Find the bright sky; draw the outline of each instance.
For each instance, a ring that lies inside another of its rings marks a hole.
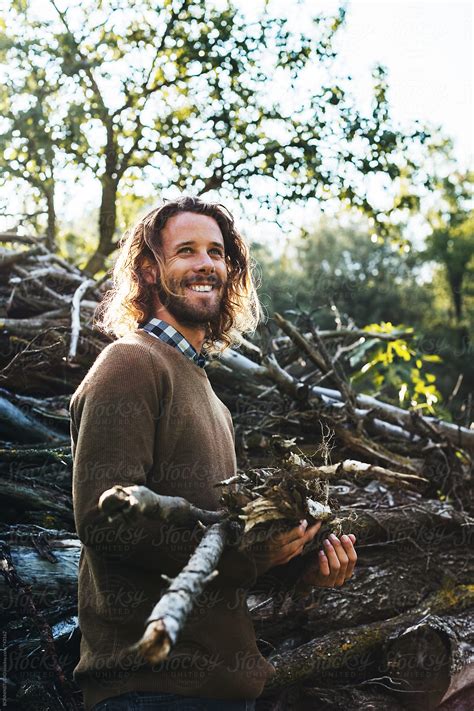
[[[377,62],[387,66],[393,117],[403,121],[420,120],[442,125],[446,132],[455,139],[459,160],[472,160],[474,156],[474,51],[473,0],[346,0],[346,24],[339,32],[336,47],[338,51],[337,66],[342,74],[352,76],[352,90],[369,109],[371,70]],[[303,29],[311,16],[327,13],[335,14],[345,0],[292,0],[295,10],[292,17],[295,28]],[[255,15],[267,0],[234,0],[250,16]],[[288,0],[270,0],[269,7],[286,15],[288,11]]]
[[[371,67],[378,60],[387,66],[391,91],[390,98],[393,108],[393,116],[403,121],[414,119],[440,124],[450,136],[454,137],[458,159],[467,165],[474,158],[474,81],[473,2],[469,0],[447,2],[443,0],[381,0],[370,2],[354,0],[349,3],[345,30],[341,34],[339,45],[346,69],[354,79],[354,89],[362,99],[367,97]]]

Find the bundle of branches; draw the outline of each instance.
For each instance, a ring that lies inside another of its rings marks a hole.
[[[320,331],[306,318],[300,328],[275,314],[274,331],[212,360],[206,368],[215,390],[233,413],[239,470],[236,479],[223,483],[223,515],[216,519],[196,512],[206,531],[204,576],[194,581],[188,601],[212,578],[221,547],[235,541],[238,529],[243,548],[268,528],[295,526],[301,518],[318,519],[328,515],[318,539],[330,531],[356,533],[359,558],[354,577],[339,590],[314,589],[295,596],[293,588],[306,555],[261,577],[247,598],[263,653],[274,663],[278,673],[259,704],[260,708],[329,709],[401,708],[429,709],[456,703],[469,709],[469,670],[473,660],[472,621],[473,560],[467,553],[472,541],[472,459],[474,431],[397,407],[354,391],[344,373],[344,353],[367,332],[339,323],[333,331]],[[74,532],[71,495],[71,462],[68,414],[68,399],[110,338],[94,330],[91,317],[108,284],[89,280],[77,268],[47,251],[40,239],[4,235],[0,263],[0,338],[1,540],[5,581],[0,591],[6,622],[11,696],[21,708],[37,707],[41,691],[45,699],[42,708],[69,708],[78,697],[67,681],[77,659],[76,579],[80,545]],[[34,668],[43,669],[43,658],[49,660],[46,673],[37,675]],[[176,591],[176,581],[170,581],[168,595]],[[159,506],[152,515],[164,515]]]
[[[416,490],[428,484],[428,480],[417,475],[393,472],[382,467],[372,466],[353,460],[346,460],[334,465],[313,466],[309,458],[291,451],[295,440],[285,440],[273,435],[273,447],[284,451],[279,467],[250,469],[222,482],[224,489],[221,499],[229,513],[232,520],[243,521],[244,527],[240,545],[243,549],[247,548],[255,538],[254,534],[271,522],[273,531],[278,530],[278,523],[283,531],[288,526],[295,526],[303,518],[325,522],[325,526],[320,529],[319,538],[325,538],[329,529],[339,535],[353,522],[354,516],[343,518],[334,515],[332,509],[339,508],[336,498],[329,504],[329,481],[342,473],[358,475],[370,475],[398,487]]]

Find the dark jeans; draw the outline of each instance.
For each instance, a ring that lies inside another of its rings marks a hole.
[[[109,698],[93,706],[91,711],[255,711],[255,700],[243,700],[239,701],[190,697],[165,693],[129,692],[122,695]]]

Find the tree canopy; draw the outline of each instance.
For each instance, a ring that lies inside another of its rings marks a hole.
[[[47,0],[40,7],[29,0],[8,0],[0,26],[0,60],[10,68],[0,93],[3,120],[0,133],[2,181],[19,180],[29,184],[41,206],[46,199],[50,242],[54,239],[56,224],[54,204],[55,184],[66,166],[95,178],[101,193],[97,249],[86,265],[87,272],[96,273],[117,245],[117,198],[124,186],[138,180],[160,195],[171,186],[197,195],[224,189],[240,196],[253,196],[277,210],[291,201],[337,197],[370,215],[378,231],[388,230],[387,213],[413,206],[417,191],[394,194],[393,204],[382,214],[369,198],[363,176],[374,173],[390,180],[408,180],[417,167],[411,156],[412,143],[427,139],[422,129],[407,133],[397,130],[390,118],[385,71],[380,66],[374,73],[373,108],[367,116],[356,107],[347,82],[331,76],[335,36],[345,22],[342,8],[333,16],[318,16],[302,31],[293,30],[288,16],[279,16],[268,2],[257,19],[252,21],[228,0],[218,4],[189,0],[163,0],[159,7],[151,0],[140,0],[132,5],[121,0],[85,0],[79,4]]]

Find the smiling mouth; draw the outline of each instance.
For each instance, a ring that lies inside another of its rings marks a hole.
[[[189,285],[185,287],[196,293],[211,293],[216,287],[217,289],[217,285],[210,285],[212,284],[205,285],[199,284],[195,284],[193,285]]]

